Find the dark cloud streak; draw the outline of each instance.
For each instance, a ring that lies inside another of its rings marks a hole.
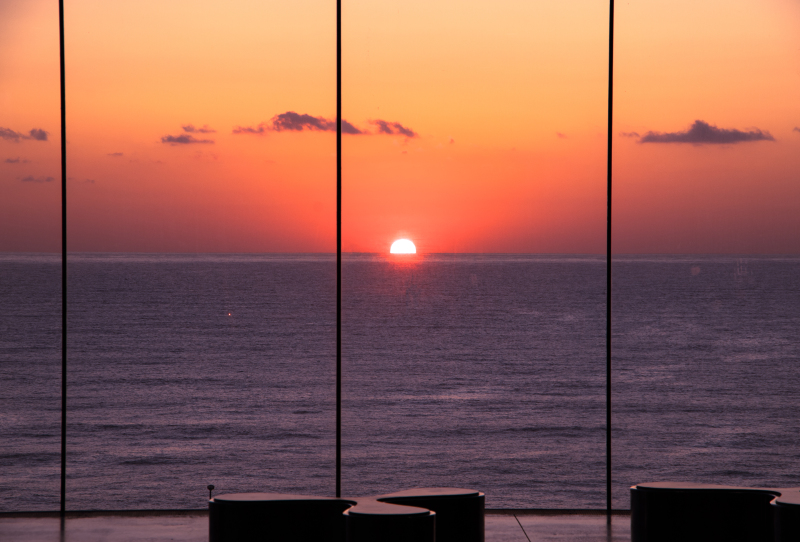
[[[293,111],[289,111],[275,116],[270,120],[272,124],[271,129],[278,132],[283,131],[302,131],[307,129],[313,131],[330,131],[335,132],[337,128],[336,120],[331,120],[320,117],[316,117],[306,114],[299,114]],[[358,135],[364,133],[346,120],[342,119],[342,134]]]
[[[357,128],[346,120],[342,119],[342,133],[345,134],[356,135],[360,135],[365,133]],[[334,123],[333,131],[337,130],[336,129],[335,122]]]
[[[403,125],[397,122],[392,122],[379,119],[369,121],[378,128],[378,133],[390,135],[403,135],[409,138],[414,138],[419,135],[411,129],[403,126]]]
[[[47,141],[49,132],[39,128],[32,128],[27,135],[8,128],[0,127],[0,138],[17,142],[23,139],[42,141]]]
[[[213,144],[215,141],[208,139],[198,139],[191,135],[182,134],[177,136],[167,135],[162,137],[161,140],[162,143],[174,145],[197,144]]]
[[[335,120],[331,120],[306,114],[300,114],[293,111],[290,111],[273,116],[269,123],[263,122],[254,127],[252,126],[236,126],[231,133],[236,134],[264,135],[268,131],[282,132],[283,131],[314,131],[335,132],[337,128]],[[342,134],[357,135],[365,133],[343,118],[342,123]]]
[[[756,129],[749,131],[743,131],[736,129],[722,129],[697,119],[687,131],[667,133],[650,131],[640,138],[639,143],[681,143],[704,144],[729,144],[756,141],[775,141],[769,132]]]
[[[335,132],[337,128],[335,119],[328,119],[307,114],[302,114],[292,111],[288,111],[272,117],[269,122],[262,122],[255,126],[237,126],[232,130],[233,134],[265,135],[269,131],[277,132],[292,131],[312,131]],[[393,122],[377,119],[369,122],[376,126],[379,134],[402,135],[408,138],[418,137],[417,133],[397,122]],[[360,129],[346,120],[342,119],[341,124],[342,133],[350,135],[363,135],[370,133]]]
[[[236,126],[231,133],[236,134],[246,134],[261,135],[265,134],[268,129],[267,125],[265,123],[261,123],[255,127],[248,127]]]
[[[11,140],[17,142],[24,136],[20,133],[15,131],[8,128],[0,127],[0,138],[7,140]]]
[[[198,128],[191,124],[183,125],[182,128],[185,132],[190,133],[216,133],[216,130],[211,128],[207,125],[202,125],[204,126]]]
[[[48,141],[48,133],[44,130],[35,128],[30,130],[29,134],[30,134],[28,138],[33,139],[39,141]]]
[[[273,131],[302,131],[306,129],[317,131],[336,131],[336,122],[325,119],[321,117],[316,117],[306,114],[299,114],[292,111],[290,111],[274,116],[271,120]]]

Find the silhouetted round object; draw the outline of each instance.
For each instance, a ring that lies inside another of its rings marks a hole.
[[[660,482],[632,486],[631,491],[631,542],[711,542],[715,541],[736,542],[773,542],[774,521],[770,503],[783,490],[770,488],[753,488],[677,482]]]
[[[345,529],[343,512],[356,502],[341,499],[296,495],[260,493],[221,494],[209,501],[209,542],[317,542],[322,541],[343,542]]]
[[[436,542],[435,528],[436,514],[428,509],[385,503],[376,500],[360,499],[358,504],[344,512],[346,535],[345,542]]]
[[[774,528],[774,542],[797,542],[800,538],[800,489],[796,488],[792,488],[782,492],[781,496],[774,499],[771,507],[773,512]]]
[[[419,507],[431,510],[436,513],[436,542],[484,542],[485,536],[485,522],[484,518],[485,496],[482,492],[470,489],[456,488],[415,488],[376,497],[379,501],[389,503]]]
[[[421,488],[403,491],[379,497],[344,499],[285,494],[255,493],[223,494],[209,500],[209,542],[450,542],[484,542],[484,494],[478,491],[458,488]]]

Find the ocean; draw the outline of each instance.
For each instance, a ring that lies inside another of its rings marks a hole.
[[[69,257],[67,510],[205,508],[210,483],[216,493],[258,491],[333,495],[335,478],[335,257],[331,255],[78,254]],[[342,495],[373,495],[417,486],[457,486],[484,490],[487,508],[605,508],[606,267],[604,257],[573,255],[422,255],[411,260],[353,253],[343,258],[343,349]],[[682,480],[737,485],[800,486],[800,256],[615,256],[613,269],[612,414],[614,507],[629,508],[628,486],[642,482]],[[58,510],[59,502],[61,322],[60,256],[45,254],[0,254],[0,511]]]

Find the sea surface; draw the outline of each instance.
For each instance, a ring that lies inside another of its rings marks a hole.
[[[68,366],[67,505],[68,510],[205,508],[209,483],[219,492],[265,491],[333,495],[335,480],[335,257],[330,255],[214,255],[72,254],[68,271]],[[460,486],[484,490],[488,508],[604,508],[606,476],[606,265],[602,256],[426,255],[406,260],[375,255],[345,255],[343,266],[342,379],[342,489],[345,496],[371,495],[418,486]],[[679,480],[741,485],[800,486],[800,257],[693,256],[615,256],[613,271],[612,450],[614,507],[629,508],[628,486],[648,481]],[[46,254],[0,254],[0,511],[59,509],[61,336],[60,257]]]

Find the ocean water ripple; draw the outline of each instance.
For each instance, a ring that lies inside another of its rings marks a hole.
[[[203,508],[209,482],[220,492],[267,491],[332,495],[334,482],[335,358],[335,260],[330,255],[75,255],[69,261],[68,509]],[[374,255],[349,255],[343,263],[343,493],[353,495],[381,493],[412,486],[467,486],[486,491],[488,508],[604,508],[605,502],[605,261],[594,256],[430,255],[408,265]],[[655,480],[687,480],[737,485],[800,486],[800,417],[795,406],[800,402],[800,259],[787,257],[649,256],[620,258],[614,262],[613,385],[614,506],[628,508],[628,485]],[[60,429],[60,266],[57,256],[0,254],[0,511],[58,509]]]

